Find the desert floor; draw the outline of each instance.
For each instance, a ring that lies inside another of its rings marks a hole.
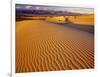
[[[29,72],[33,72],[48,71],[65,70],[86,69],[90,69],[94,68],[94,34],[74,28],[70,27],[65,26],[58,24],[52,23],[42,20],[25,20],[23,21],[17,21],[16,24],[16,73]]]

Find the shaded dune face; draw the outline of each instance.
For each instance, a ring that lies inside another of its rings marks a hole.
[[[27,20],[29,21],[24,21],[16,22],[16,73],[29,72],[33,72],[48,71],[65,70],[85,69],[89,69],[94,68],[94,43],[93,34],[92,34],[85,32],[81,31],[74,29],[76,30],[63,26],[61,26],[57,24],[50,23],[40,20]]]

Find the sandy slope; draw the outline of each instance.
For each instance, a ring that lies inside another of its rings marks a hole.
[[[90,34],[86,32],[81,31],[74,29],[69,28],[64,26],[61,26],[57,24],[50,23],[40,20],[30,20],[26,21],[22,21],[16,22],[16,71],[17,73],[26,72],[43,71],[63,70],[81,69],[86,69],[95,67],[94,66],[94,41],[93,34]]]
[[[69,16],[68,19],[72,22],[76,24],[81,24],[88,25],[92,25],[93,27],[94,23],[94,15],[83,15],[81,16]]]

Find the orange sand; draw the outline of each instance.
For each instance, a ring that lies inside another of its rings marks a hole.
[[[94,38],[93,34],[91,34],[84,32],[80,31],[65,27],[66,26],[61,26],[57,24],[49,23],[42,20],[29,20],[25,21],[20,21],[16,22],[16,72],[19,73],[26,72],[47,71],[64,70],[81,69],[89,69],[94,68]]]
[[[76,24],[80,24],[89,25],[94,25],[94,15],[84,15],[82,16],[69,16],[68,19],[72,22]]]

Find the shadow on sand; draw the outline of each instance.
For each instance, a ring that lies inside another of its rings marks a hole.
[[[80,24],[76,24],[72,22],[68,21],[67,23],[58,23],[52,22],[52,23],[61,25],[62,26],[68,27],[74,29],[76,29],[80,31],[83,31],[94,34],[94,25],[88,25]],[[50,23],[51,23],[51,22],[50,21]]]
[[[61,24],[64,26],[65,26],[75,29],[88,32],[89,33],[95,34],[94,33],[94,25],[87,25],[79,24],[75,24],[71,22],[70,22],[66,24]]]

